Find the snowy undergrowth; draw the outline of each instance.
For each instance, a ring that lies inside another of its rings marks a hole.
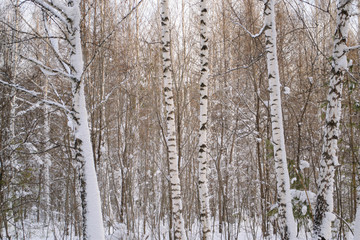
[[[259,226],[255,226],[249,222],[244,222],[240,224],[236,223],[232,224],[223,224],[223,229],[222,233],[219,233],[219,222],[211,220],[211,235],[213,240],[237,239],[239,240],[262,239],[261,230]],[[161,226],[158,226],[157,229],[146,227],[146,230],[145,234],[142,227],[138,228],[140,231],[135,234],[127,231],[125,224],[120,224],[115,227],[112,234],[107,235],[107,240],[130,239],[144,239],[165,240],[169,240],[169,235],[168,226],[166,223],[162,222]],[[192,240],[201,239],[200,236],[201,230],[199,221],[191,225],[191,230],[186,231],[187,239]],[[137,221],[136,226],[143,226],[144,224],[142,220],[141,221]],[[268,238],[270,240],[277,238]]]
[[[9,232],[11,239],[15,239],[38,240],[55,240],[59,239],[74,240],[79,240],[79,238],[73,235],[65,235],[64,231],[64,227],[62,223],[58,222],[57,224],[51,223],[53,224],[45,224],[41,222],[37,222],[35,218],[33,219],[29,218],[10,227]],[[3,234],[4,237],[4,231]]]
[[[74,231],[68,229],[70,234],[65,234],[64,229],[64,223],[58,222],[45,225],[41,222],[37,222],[35,218],[30,218],[21,223],[17,224],[16,229],[13,226],[10,230],[11,239],[47,240],[80,240],[80,238],[74,235]],[[117,224],[111,227],[105,227],[106,237],[107,240],[141,240],[145,239],[152,240],[169,240],[168,222],[162,222],[161,225],[153,228],[147,223],[145,223],[145,232],[144,229],[144,220],[136,220],[133,224],[133,231],[128,231],[126,224]],[[222,233],[219,233],[219,222],[212,219],[211,224],[211,232],[212,240],[225,240],[229,239],[246,240],[256,240],[264,239],[261,231],[261,227],[252,220],[245,217],[241,223],[236,223],[229,224],[223,223],[223,229]],[[191,225],[191,230],[186,231],[186,233],[188,240],[196,240],[200,239],[200,234],[201,230],[199,221]],[[298,234],[296,240],[302,240],[311,239],[311,234],[303,229]],[[270,235],[266,240],[280,240],[279,236]],[[354,240],[352,235],[349,231],[345,239],[350,240]],[[334,232],[334,239],[337,239],[336,232]]]

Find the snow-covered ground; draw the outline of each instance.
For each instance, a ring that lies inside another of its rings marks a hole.
[[[35,218],[31,220],[29,219],[16,227],[18,229],[12,228],[10,234],[12,238],[11,239],[36,240],[80,240],[82,239],[74,235],[74,228],[67,229],[69,234],[67,236],[64,230],[64,223],[60,222],[52,223],[48,225],[44,225],[42,222],[38,223]],[[144,234],[144,222],[141,220],[134,223],[134,232],[128,232],[125,224],[119,224],[110,228],[105,227],[106,237],[107,240],[141,240],[145,239],[152,240],[169,240],[169,234],[168,227],[165,223],[155,228],[150,228],[147,224],[145,227],[146,231]],[[222,233],[219,233],[219,223],[216,221],[212,221],[212,239],[215,240],[251,240],[264,239],[261,232],[260,226],[256,226],[252,221],[244,221],[240,224],[236,224],[224,225]],[[192,225],[191,231],[187,231],[188,240],[196,240],[200,239],[200,227],[198,222]],[[303,230],[297,235],[297,240],[304,240],[311,239],[310,234]],[[280,238],[272,235],[266,238],[266,240],[280,240]],[[349,232],[346,236],[346,240],[353,240],[353,235]],[[343,238],[339,238],[334,233],[334,239],[345,239]]]

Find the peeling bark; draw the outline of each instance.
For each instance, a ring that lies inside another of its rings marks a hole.
[[[339,128],[341,116],[341,108],[342,92],[344,75],[347,69],[347,59],[346,54],[348,50],[346,44],[348,32],[351,4],[352,0],[337,0],[337,17],[332,58],[332,64],[330,84],[327,99],[326,117],[324,131],[323,145],[320,163],[319,186],[316,203],[313,232],[313,239],[320,240],[324,240],[331,239],[331,224],[335,217],[333,214],[333,199],[335,167],[339,166],[337,153],[338,149]]]

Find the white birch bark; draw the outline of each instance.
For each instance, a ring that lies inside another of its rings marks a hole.
[[[74,69],[72,74],[74,75],[72,86],[74,117],[75,139],[76,159],[80,164],[80,174],[83,223],[83,239],[99,240],[104,239],[104,232],[101,208],[100,194],[95,169],[89,128],[88,123],[88,116],[86,108],[84,89],[84,83],[81,78],[83,71],[83,63],[82,50],[80,36],[80,1],[73,1],[72,13],[69,17],[74,16],[72,20],[72,26],[69,38],[71,46],[73,47],[70,58],[70,63]]]
[[[10,105],[10,118],[9,127],[10,139],[12,142],[15,135],[15,127],[16,107],[17,107],[16,102],[16,90],[15,88],[11,88],[11,92],[10,94],[11,98]],[[18,67],[18,43],[15,43],[14,46],[15,46],[12,52],[11,53],[11,65],[12,63],[11,70],[11,82],[12,84],[16,84]],[[17,41],[18,41],[19,19],[19,0],[16,1],[14,20],[15,24],[15,31],[13,31],[12,41],[18,42]],[[13,162],[13,160],[10,161]]]
[[[274,150],[274,157],[276,173],[277,184],[278,222],[280,230],[281,239],[295,239],[296,235],[296,227],[293,214],[290,190],[290,184],[287,164],[284,133],[281,100],[280,84],[279,69],[277,55],[277,44],[276,46],[277,36],[275,18],[275,0],[264,0],[264,11],[266,50],[267,63],[270,98],[271,126],[272,124],[272,138]]]
[[[339,0],[336,2],[337,12],[336,26],[334,40],[334,45],[332,57],[332,64],[330,84],[327,99],[326,120],[324,129],[323,148],[320,163],[319,186],[316,203],[313,232],[313,239],[326,240],[331,239],[331,225],[333,220],[335,220],[335,216],[333,213],[333,190],[335,171],[335,167],[339,165],[337,156],[339,132],[339,127],[341,116],[341,104],[343,83],[344,75],[347,69],[347,59],[346,54],[348,50],[346,44],[348,33],[349,23],[351,4],[352,0]]]
[[[50,155],[46,150],[44,157],[43,165],[44,171],[44,201],[45,199],[44,206],[45,204],[44,211],[45,222],[46,224],[48,222],[48,218],[50,202],[50,175],[49,171],[51,163],[51,160]],[[49,148],[50,134],[49,112],[49,106],[46,104],[44,104],[44,132],[45,140],[44,138],[45,143],[44,146],[45,150]],[[46,101],[47,100],[48,92],[48,81],[47,77],[45,81],[44,96],[44,100]]]
[[[357,187],[357,204],[355,220],[354,225],[354,239],[352,240],[360,240],[360,184]],[[359,177],[360,169],[360,164],[358,160],[358,168],[357,183],[360,183],[360,176]]]
[[[208,118],[207,114],[208,110],[208,77],[209,73],[208,60],[209,55],[208,44],[207,18],[208,14],[207,4],[207,0],[200,0],[200,42],[201,48],[200,53],[201,75],[199,86],[200,88],[200,113],[199,120],[200,118],[199,141],[199,153],[198,157],[199,165],[199,187],[200,209],[200,219],[202,227],[202,239],[206,240],[211,238],[210,221],[209,199],[208,184],[208,179],[207,175],[208,171],[208,159],[207,136],[207,126]]]
[[[173,83],[171,75],[170,39],[169,18],[169,13],[168,0],[161,0],[161,16],[162,38],[161,40],[162,44],[163,72],[164,90],[166,110],[167,141],[167,147],[169,163],[170,179],[171,188],[172,208],[174,223],[174,239],[186,239],[183,216],[182,215],[182,204],[181,189],[178,165],[178,155],[176,145],[175,109],[173,95]]]
[[[69,66],[72,85],[72,116],[75,138],[75,158],[78,164],[80,179],[80,192],[82,203],[83,227],[83,240],[100,240],[105,239],[102,216],[100,194],[95,169],[93,152],[92,148],[88,123],[88,115],[86,107],[84,88],[84,83],[82,80],[83,69],[84,67],[80,34],[80,22],[81,18],[80,9],[80,0],[68,0],[66,5],[57,0],[48,1],[44,0],[31,0],[35,3],[58,18],[66,27],[66,37],[69,43],[70,49],[70,62]]]

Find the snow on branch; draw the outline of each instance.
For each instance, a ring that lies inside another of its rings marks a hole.
[[[266,24],[264,24],[257,34],[253,34],[244,26],[239,22],[234,22],[234,24],[238,25],[247,33],[253,38],[257,38],[258,37],[264,32]]]
[[[232,11],[235,15],[238,20],[239,21],[236,21],[232,20],[232,22],[236,25],[238,25],[247,33],[253,38],[257,38],[258,37],[264,32],[266,26],[265,22],[264,24],[257,34],[253,34],[244,26],[240,23],[241,19],[240,20],[240,16],[237,15],[235,10],[231,4],[230,7]]]
[[[41,94],[40,93],[30,90],[27,89],[17,84],[14,84],[6,82],[0,79],[0,83],[8,87],[15,88],[15,89],[28,94],[32,96],[37,97]]]
[[[353,75],[349,70],[346,70],[346,72],[354,81],[359,82],[360,82],[360,80]]]
[[[46,0],[30,0],[33,2],[37,4],[42,8],[50,12],[55,16],[61,21],[66,24],[68,23],[67,19],[70,17],[65,13],[68,8],[63,4],[56,0],[54,0],[51,2],[50,2]]]
[[[329,13],[330,15],[330,1],[328,4],[326,9],[324,9],[320,7],[315,4],[314,4],[309,1],[301,0],[299,1],[309,5],[310,6],[315,8],[319,10],[324,12],[325,13]]]
[[[112,95],[115,90],[116,90],[121,86],[117,86],[113,88],[104,98],[100,103],[96,104],[95,105],[90,112],[92,113],[99,107],[105,104],[109,99],[111,95]]]
[[[360,45],[355,45],[357,46],[351,46],[346,48],[345,50],[348,51],[358,49],[360,48]]]
[[[31,104],[31,106],[25,110],[17,112],[16,114],[16,118],[17,117],[21,116],[29,112],[38,108],[39,106],[40,108],[41,102],[38,102],[34,104]]]
[[[59,11],[66,12],[68,11],[69,7],[68,7],[64,4],[61,2],[57,0],[52,0],[51,3],[53,6],[54,7]]]
[[[56,59],[59,61],[63,68],[66,72],[70,73],[70,68],[71,68],[70,64],[65,61],[61,58],[61,53],[60,55],[59,48],[57,40],[56,42],[57,39],[53,37],[48,26],[48,23],[46,17],[47,15],[45,11],[43,9],[43,20],[44,28],[48,38],[49,42],[47,42],[50,46],[52,50],[55,55]],[[66,40],[68,41],[67,38]]]
[[[61,75],[67,78],[74,78],[74,76],[65,72],[62,71],[58,69],[54,69],[49,67],[45,65],[39,61],[33,58],[28,58],[22,55],[19,55],[23,58],[39,66],[42,72],[47,76]]]
[[[55,94],[60,101],[63,106],[67,106],[66,105],[63,100],[60,96],[56,89],[50,81],[49,84],[53,90]]]
[[[13,88],[26,94],[33,97],[40,97],[41,95],[41,93],[26,89],[26,88],[17,84],[15,84],[9,83],[0,79],[0,84],[1,84],[8,87]],[[45,104],[59,108],[63,110],[68,114],[73,113],[73,111],[69,110],[64,104],[60,104],[60,103],[49,100],[41,99],[39,99],[39,101]]]

